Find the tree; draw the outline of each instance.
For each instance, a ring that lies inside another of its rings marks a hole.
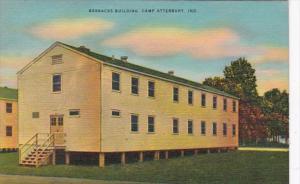
[[[225,81],[229,84],[231,85],[228,92],[235,95],[239,96],[241,99],[250,103],[257,103],[258,97],[258,95],[256,87],[257,87],[256,82],[255,69],[253,69],[250,63],[244,58],[240,58],[236,60],[231,62],[230,66],[226,66],[223,72],[224,73]]]
[[[204,85],[210,86],[223,91],[227,91],[227,87],[225,79],[221,77],[212,77],[214,78],[209,77],[211,78],[206,78],[203,82]]]
[[[278,135],[286,135],[286,139],[288,136],[288,93],[285,91],[281,92],[277,89],[273,89],[265,93],[264,96],[259,96],[257,90],[255,70],[245,58],[240,58],[231,62],[230,65],[225,67],[223,71],[224,77],[216,77],[206,78],[203,83],[204,84],[218,89],[239,97],[240,98],[239,111],[239,125],[240,139],[242,142],[251,141],[257,141],[268,137],[268,135],[278,139]]]
[[[275,88],[264,93],[262,106],[264,113],[268,120],[269,133],[272,138],[273,136],[273,140],[274,140],[278,141],[279,135],[284,136],[285,136],[286,142],[287,142],[289,132],[288,131],[289,102],[289,98],[288,93],[284,90],[282,93],[279,89]]]
[[[253,105],[244,101],[240,101],[239,110],[239,136],[240,142],[244,144],[247,142],[253,142],[257,143],[261,140],[266,139],[268,136],[268,130],[266,124],[266,120],[264,115],[260,107],[256,105]]]
[[[279,113],[283,115],[288,116],[289,111],[288,102],[289,100],[288,93],[284,90],[282,93],[279,89],[275,88],[266,92],[265,92],[263,97],[265,109],[266,110],[270,113],[272,112],[277,113]]]

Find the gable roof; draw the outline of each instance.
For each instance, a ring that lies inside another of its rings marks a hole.
[[[60,42],[58,42],[58,43],[77,51],[84,54],[101,61],[105,64],[126,69],[137,72],[155,77],[156,77],[170,81],[199,89],[205,91],[213,93],[232,98],[236,99],[240,99],[239,98],[235,96],[225,92],[203,84],[183,78],[166,73],[156,70],[142,66],[134,64],[129,62],[125,62],[119,59],[114,58],[96,53],[89,50],[84,50],[78,47],[76,47]]]
[[[17,100],[18,98],[18,90],[16,89],[14,89],[6,87],[0,87],[0,99],[11,100]]]

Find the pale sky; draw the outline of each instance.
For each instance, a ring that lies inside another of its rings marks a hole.
[[[172,2],[164,1],[143,2],[139,1],[122,2],[114,1],[99,2],[95,1],[50,1],[46,2],[34,1],[11,1],[1,0],[0,8],[0,86],[17,87],[16,72],[56,41],[60,41],[75,46],[85,45],[93,51],[109,56],[114,55],[118,57],[125,55],[129,56],[129,61],[141,65],[163,71],[174,70],[176,75],[199,82],[203,81],[206,77],[221,76],[225,65],[229,65],[231,61],[241,57],[246,57],[256,70],[258,89],[261,95],[264,91],[274,88],[284,89],[288,90],[288,2],[284,1],[261,2],[255,1],[240,2],[236,1],[227,2],[223,1],[208,2],[184,1],[176,1]],[[133,9],[139,11],[136,13],[89,13],[90,8],[106,10],[125,9]],[[143,9],[167,9],[184,9],[183,13],[164,13],[160,12],[148,13],[142,13]],[[189,13],[188,9],[196,9],[195,13]]]

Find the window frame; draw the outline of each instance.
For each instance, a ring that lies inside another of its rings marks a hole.
[[[232,136],[235,137],[236,135],[236,124],[232,124]]]
[[[132,76],[131,79],[131,94],[134,95],[139,95],[139,78],[138,77]],[[136,79],[137,83],[136,85],[133,85],[133,79]],[[136,90],[136,94],[134,91],[133,93],[134,86]]]
[[[237,104],[236,100],[232,100],[232,112],[237,112]]]
[[[227,98],[223,98],[223,111],[225,111],[226,113],[228,106],[228,102]]]
[[[217,96],[214,95],[213,98],[213,106],[212,104],[213,109],[217,109],[217,104],[218,106],[217,99],[218,99]]]
[[[52,93],[61,93],[62,91],[62,84],[63,86],[62,81],[62,74],[60,73],[54,73],[56,74],[52,74]],[[59,90],[55,90],[55,85],[59,85],[57,84],[55,84],[54,79],[55,76],[60,76],[60,84],[59,82],[60,87]]]
[[[148,82],[148,86],[147,84],[148,88],[148,97],[153,98],[155,98],[155,82],[150,80]],[[153,90],[151,87],[150,89],[150,84],[153,84]],[[152,95],[151,91],[152,93],[153,91],[153,97]]]
[[[206,93],[201,93],[201,107],[206,107]],[[204,95],[204,99],[203,97]]]
[[[217,122],[213,122],[212,125],[212,134],[213,136],[217,136]]]
[[[188,103],[189,105],[193,105],[194,101],[193,95],[194,97],[193,90],[188,90]],[[191,95],[191,96],[190,97],[190,95]]]
[[[69,116],[70,117],[75,118],[76,117],[77,118],[81,116],[80,109],[69,109],[69,114],[68,112]],[[78,114],[76,115],[71,115],[72,110],[73,111],[75,111],[73,112],[78,111]]]
[[[139,120],[139,115],[137,114],[131,114],[130,119],[130,123],[131,121],[130,126],[131,133],[138,133],[139,131],[139,122],[138,124]],[[133,130],[133,125],[136,124],[136,130]],[[136,122],[133,122],[133,117],[136,117]]]
[[[206,135],[206,121],[202,120],[200,123],[200,131],[201,135]],[[203,125],[204,125],[204,126],[203,127]]]
[[[32,112],[32,119],[38,119],[40,116],[39,112]]]
[[[112,70],[111,79],[111,88],[113,92],[120,92],[121,90],[121,74],[119,72],[113,71]],[[118,81],[114,80],[114,74],[117,74],[118,76]],[[117,83],[118,85],[118,89],[114,89],[115,86],[113,85]]]
[[[50,126],[56,126],[57,124],[56,118],[57,119],[55,115],[50,115]]]
[[[194,125],[193,124],[193,120],[189,119],[188,122],[188,127],[187,125],[188,129],[188,135],[193,135],[194,133],[194,128],[193,130]]]
[[[152,134],[155,133],[155,116],[151,115],[149,115],[147,119],[147,127],[148,133],[151,133],[149,134],[153,133]],[[150,131],[149,126],[150,128],[150,124],[149,117],[151,119],[152,117],[153,123],[152,121],[153,124],[152,125],[153,131]]]
[[[64,115],[57,115],[57,126],[64,126]]]
[[[179,87],[177,87],[173,86],[173,102],[178,103],[179,101]],[[177,95],[175,91],[177,90]]]
[[[5,130],[6,134],[5,132],[6,137],[12,137],[13,135],[13,127],[11,126],[6,126],[6,132]]]
[[[13,103],[7,102],[6,103],[6,107],[5,107],[6,109],[6,113],[13,113]]]
[[[173,118],[172,121],[172,132],[174,135],[178,135],[179,133],[179,119],[177,118]],[[176,125],[176,126],[173,125],[177,124]],[[174,131],[175,130],[177,131]]]
[[[111,109],[111,117],[116,118],[120,118],[121,116],[121,111],[117,109]],[[114,115],[113,112],[117,112],[120,114],[118,115]]]
[[[227,136],[228,131],[227,133],[228,130],[227,129],[227,123],[225,121],[223,124],[223,136]]]

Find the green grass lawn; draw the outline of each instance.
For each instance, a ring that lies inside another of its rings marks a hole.
[[[111,165],[104,168],[99,168],[95,166],[65,166],[67,165],[46,166],[38,168],[31,168],[18,166],[18,157],[17,153],[0,153],[0,174],[7,174],[30,175],[46,176],[65,177],[83,178],[107,180],[143,181],[150,182],[177,183],[228,183],[232,184],[237,183],[250,183],[265,184],[270,183],[275,184],[280,183],[284,184],[288,183],[288,152],[256,152],[238,151],[236,152],[223,153],[201,154],[194,156],[188,156],[181,158],[173,158],[168,160],[150,161],[139,163],[132,163],[124,166],[118,165]]]

